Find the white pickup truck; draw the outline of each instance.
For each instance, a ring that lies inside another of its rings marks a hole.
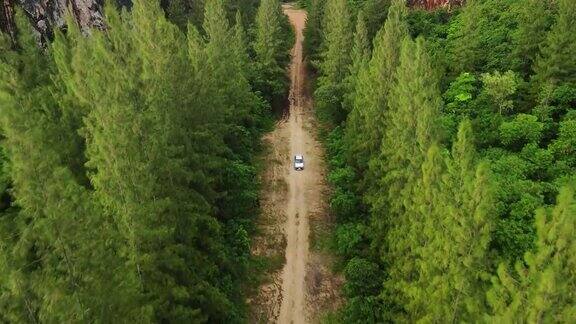
[[[295,170],[300,171],[304,170],[304,160],[302,155],[295,155],[294,160],[294,168]]]

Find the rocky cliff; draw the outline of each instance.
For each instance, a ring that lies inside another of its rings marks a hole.
[[[21,6],[25,14],[29,19],[33,27],[39,33],[41,42],[51,38],[54,28],[62,28],[65,24],[65,15],[67,11],[71,12],[74,19],[84,33],[89,33],[90,28],[104,28],[104,22],[102,12],[103,4],[103,0],[0,0],[2,7],[0,10],[0,30],[11,34],[14,29],[14,8],[17,4]]]

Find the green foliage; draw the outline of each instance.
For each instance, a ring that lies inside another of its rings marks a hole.
[[[445,9],[438,9],[433,11],[429,11],[413,8],[409,13],[407,19],[409,27],[410,33],[414,38],[420,36],[425,38],[427,42],[426,43],[434,65],[438,68],[443,69],[451,62],[447,62],[446,48],[447,40],[449,33],[449,29],[453,15]]]
[[[235,27],[230,27],[230,8],[238,6],[222,1],[187,3],[205,6],[202,36],[186,12],[180,21],[168,10],[167,16],[179,26],[169,22],[157,2],[136,1],[130,12],[120,13],[110,5],[106,10],[107,30],[83,35],[73,22],[65,34],[57,32],[53,43],[45,49],[38,48],[23,19],[19,17],[18,49],[14,51],[0,40],[0,119],[3,136],[0,175],[1,193],[10,185],[14,205],[0,213],[0,234],[4,239],[0,247],[0,322],[140,322],[241,322],[245,320],[244,298],[241,288],[252,262],[249,249],[253,218],[258,212],[258,186],[252,161],[260,136],[270,119],[268,104],[252,91],[253,66],[248,51],[248,40],[239,17]],[[183,25],[188,27],[187,36],[182,31]]]
[[[366,68],[371,56],[370,43],[368,37],[368,33],[363,12],[360,12],[357,17],[355,31],[353,36],[354,42],[351,54],[351,61],[348,75],[345,79],[346,92],[342,104],[344,110],[348,113],[353,109],[354,101],[354,95],[358,76],[361,70]]]
[[[322,77],[319,83],[319,88],[323,85],[322,81],[328,84],[335,84],[343,81],[348,73],[347,67],[350,63],[350,54],[352,38],[352,29],[351,20],[347,0],[328,0],[325,9],[323,25],[324,26],[323,41],[322,63],[320,65],[320,70]]]
[[[357,21],[353,38],[354,40],[354,46],[352,47],[351,60],[352,64],[350,68],[350,75],[356,76],[359,72],[365,65],[369,61],[371,53],[370,46],[370,41],[364,15],[363,12],[360,12],[355,20]],[[353,91],[355,87],[351,86],[349,91]]]
[[[511,121],[502,123],[500,127],[500,134],[501,140],[504,145],[512,150],[516,150],[517,151],[521,149],[527,144],[534,143],[538,143],[541,137],[543,127],[542,123],[538,122],[537,117],[531,115],[519,114]]]
[[[336,248],[337,253],[342,256],[349,258],[362,253],[362,248],[365,248],[365,237],[366,227],[359,223],[346,223],[339,226],[336,230],[335,242]]]
[[[342,105],[345,91],[345,81],[349,74],[349,67],[351,60],[350,56],[352,37],[352,24],[349,10],[347,0],[327,0],[325,7],[323,26],[323,50],[320,55],[321,59],[319,66],[319,71],[321,75],[318,79],[318,86],[315,92],[315,102],[319,115],[328,121],[338,125],[345,119],[346,115],[345,109]]]
[[[469,0],[459,14],[451,23],[448,34],[447,52],[448,58],[448,68],[456,74],[468,71],[489,72],[495,70],[509,70],[511,64],[510,60],[512,49],[512,36],[516,23],[516,15],[512,9],[516,3],[523,0]]]
[[[365,174],[368,168],[368,162],[371,156],[378,153],[386,125],[385,121],[389,94],[395,75],[395,70],[398,65],[401,41],[408,35],[408,28],[405,21],[407,13],[404,1],[394,1],[388,13],[388,18],[374,41],[374,47],[371,59],[367,66],[359,71],[354,92],[355,99],[352,110],[347,119],[347,123],[345,140],[347,148],[347,159],[361,176],[365,178],[366,186],[370,186],[371,176]]]
[[[255,67],[257,76],[254,82],[255,89],[261,93],[263,97],[276,106],[280,105],[286,94],[288,87],[288,80],[285,68],[290,59],[289,50],[292,44],[293,34],[287,18],[283,13],[279,0],[262,0],[256,14],[255,27],[255,34],[253,48],[255,55]]]
[[[511,274],[504,264],[499,267],[498,276],[493,279],[493,287],[488,294],[488,299],[493,311],[487,319],[491,322],[525,322],[529,323],[544,322],[563,322],[570,321],[576,314],[574,292],[576,280],[573,269],[576,265],[574,257],[576,253],[576,243],[574,239],[576,205],[574,201],[574,190],[570,187],[566,187],[561,190],[557,204],[551,212],[541,208],[536,215],[537,238],[535,251],[526,254],[525,259],[526,266],[520,262],[515,265],[516,273]]]
[[[303,43],[303,50],[308,59],[312,63],[312,67],[315,67],[315,63],[319,60],[318,56],[323,37],[322,34],[322,22],[323,12],[326,0],[311,0],[309,5],[306,6],[307,10],[307,16],[306,25],[303,31],[304,38]]]
[[[453,145],[451,158],[446,160],[447,164],[445,174],[440,179],[438,175],[442,168],[442,159],[433,147],[429,152],[427,160],[423,167],[424,172],[423,183],[425,203],[420,205],[423,211],[427,203],[431,211],[426,211],[424,230],[427,244],[423,246],[421,256],[419,283],[423,287],[421,292],[415,295],[416,309],[422,312],[422,318],[426,321],[436,321],[448,318],[454,321],[472,321],[483,314],[483,294],[490,264],[488,250],[494,221],[494,202],[492,176],[486,163],[477,163],[470,121],[465,120],[460,125],[457,140]],[[442,302],[431,304],[425,300],[431,297]]]
[[[201,26],[203,20],[205,0],[165,0],[161,2],[167,18],[185,32],[188,22],[190,22],[196,26]]]
[[[0,93],[2,112],[2,128],[7,139],[3,144],[8,155],[15,203],[19,208],[2,214],[0,227],[4,238],[0,251],[3,276],[0,280],[1,319],[8,322],[127,321],[148,321],[151,312],[137,302],[142,296],[133,277],[118,254],[109,252],[121,250],[123,244],[120,234],[92,197],[81,176],[77,178],[73,171],[83,157],[79,156],[77,144],[79,125],[74,123],[66,108],[60,107],[58,102],[66,95],[58,85],[59,79],[52,56],[42,53],[31,34],[26,32],[24,18],[18,18],[20,51],[11,56],[10,60],[0,63]],[[114,296],[108,295],[111,290],[116,292]]]
[[[560,161],[570,168],[576,168],[576,122],[575,118],[570,120],[567,120],[560,123],[559,130],[558,138],[550,145],[550,149],[552,153],[558,161]]]
[[[538,90],[545,89],[548,87],[555,87],[563,83],[567,83],[573,85],[576,83],[576,59],[573,54],[576,49],[576,27],[573,23],[576,18],[576,2],[569,0],[558,0],[558,14],[555,22],[550,31],[547,35],[540,54],[535,61],[535,69],[534,82]],[[545,98],[540,99],[545,100]]]
[[[8,160],[4,148],[0,146],[0,212],[3,212],[10,207],[11,203],[11,197],[9,193],[10,183],[10,177],[8,167]]]
[[[193,24],[196,28],[200,28],[204,20],[205,5],[211,1],[203,0],[161,0],[160,3],[165,12],[166,18],[171,22],[179,27],[183,32],[187,32],[187,24],[189,23]],[[253,22],[254,18],[259,1],[255,0],[224,0],[223,4],[224,4],[227,16],[229,21],[232,21],[236,13],[239,13],[245,21]]]
[[[378,265],[372,262],[359,258],[352,258],[347,264],[344,273],[346,280],[344,291],[345,296],[367,296],[376,295],[381,287],[381,283],[380,283],[382,275]]]
[[[517,78],[514,72],[508,71],[503,74],[497,71],[491,74],[487,73],[482,74],[482,80],[484,87],[484,91],[493,101],[498,108],[499,114],[508,113],[515,107],[512,99],[511,101],[511,96],[515,94],[518,86]]]
[[[394,0],[364,0],[361,7],[358,9],[362,11],[366,21],[367,35],[370,41],[374,40],[378,32],[382,27],[384,23],[387,18],[390,7]]]
[[[518,28],[513,31],[512,38],[514,47],[512,51],[514,68],[520,71],[524,77],[532,74],[533,65],[539,53],[539,50],[545,41],[547,33],[550,29],[553,22],[553,16],[554,6],[552,1],[530,0],[518,1],[515,6],[514,11],[518,12]]]
[[[574,233],[573,224],[565,225],[574,209],[570,189],[564,189],[557,199],[561,187],[573,184],[576,165],[575,152],[576,89],[573,78],[573,39],[574,1],[494,0],[468,0],[463,8],[449,11],[406,10],[404,1],[393,1],[384,25],[374,40],[371,58],[364,38],[371,39],[371,14],[367,2],[349,1],[349,7],[361,9],[348,65],[350,73],[343,87],[321,83],[330,74],[321,68],[315,94],[319,108],[344,106],[345,122],[330,120],[327,142],[330,170],[328,180],[332,186],[331,209],[337,221],[333,245],[335,251],[344,261],[346,304],[330,319],[339,322],[565,322],[574,315],[572,292],[576,281],[566,269],[572,269],[571,237]],[[547,210],[554,204],[558,206],[552,217],[544,211],[534,218],[535,209]],[[512,275],[500,264],[518,263]],[[408,36],[427,38],[413,43]],[[327,32],[327,26],[322,26],[317,35]],[[327,63],[322,56],[316,67]],[[317,48],[326,52],[325,42]]]
[[[428,149],[438,138],[437,120],[441,104],[440,94],[429,57],[425,51],[423,39],[419,39],[415,42],[406,37],[402,44],[396,81],[391,89],[386,134],[383,138],[380,155],[372,159],[370,165],[374,174],[380,175],[379,187],[370,193],[371,216],[374,233],[374,243],[379,250],[382,259],[395,260],[388,270],[387,288],[394,297],[394,302],[399,305],[405,304],[406,292],[402,287],[409,284],[416,270],[413,260],[417,248],[420,244],[420,226],[423,216],[413,209],[418,180],[421,176],[422,168]]]

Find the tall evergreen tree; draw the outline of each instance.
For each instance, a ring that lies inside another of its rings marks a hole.
[[[2,244],[0,265],[4,276],[0,281],[0,320],[11,322],[73,322],[142,321],[147,319],[146,312],[137,304],[138,289],[126,274],[125,268],[119,255],[114,252],[121,246],[117,231],[110,220],[103,215],[84,185],[73,172],[77,164],[76,134],[78,130],[70,120],[66,110],[58,105],[61,89],[50,81],[57,80],[51,55],[44,54],[37,46],[34,37],[28,33],[23,19],[19,19],[19,44],[21,51],[11,63],[12,68],[0,65],[0,98],[2,110],[2,127],[7,139],[5,144],[10,157],[11,171],[18,210],[3,217],[1,226],[2,236],[8,239]],[[111,290],[117,291],[113,296],[108,295]]]
[[[389,92],[393,82],[399,59],[400,47],[403,38],[408,35],[408,29],[405,19],[407,12],[404,1],[396,0],[389,11],[386,22],[374,41],[374,47],[371,60],[366,68],[362,69],[359,73],[357,81],[354,107],[348,118],[345,140],[348,151],[348,159],[364,178],[364,190],[369,184],[371,176],[366,176],[369,157],[376,155],[379,149],[386,126],[386,115],[388,107]]]
[[[446,222],[445,196],[443,191],[446,187],[445,180],[446,165],[440,148],[437,144],[433,143],[428,150],[426,158],[422,166],[422,175],[418,182],[411,207],[418,219],[414,218],[412,226],[419,229],[408,231],[413,236],[409,239],[414,241],[415,255],[413,262],[417,268],[418,274],[412,281],[407,283],[401,288],[408,297],[407,304],[403,307],[406,311],[407,321],[417,321],[430,316],[430,297],[437,293],[438,277],[442,275],[439,269],[438,263],[448,262],[445,257],[438,259],[438,254],[445,253],[447,248],[443,245],[445,237],[443,227]]]
[[[513,39],[514,45],[513,54],[515,61],[515,67],[522,71],[524,78],[532,73],[533,64],[536,59],[540,49],[546,39],[546,36],[553,22],[553,5],[551,1],[547,0],[524,0],[517,2],[515,9],[518,13],[518,26],[513,35]]]
[[[361,70],[365,68],[369,61],[371,53],[370,46],[370,42],[368,38],[368,31],[366,27],[365,19],[362,10],[358,15],[353,39],[354,39],[351,55],[351,63],[349,69],[349,73],[345,81],[345,88],[346,86],[345,96],[343,104],[344,110],[349,113],[353,109],[354,97],[356,90],[356,85],[358,76]]]
[[[214,173],[219,173],[218,180],[218,190],[222,198],[217,203],[219,207],[218,215],[226,219],[243,216],[239,214],[252,212],[256,202],[252,199],[243,200],[233,194],[237,190],[242,191],[240,176],[245,170],[249,175],[251,171],[244,163],[250,162],[256,143],[253,139],[259,136],[258,120],[263,118],[265,104],[254,94],[246,77],[245,65],[247,54],[244,48],[237,43],[242,34],[241,30],[228,29],[222,4],[215,1],[207,5],[205,27],[208,38],[205,49],[205,56],[207,61],[206,78],[215,82],[212,86],[214,93],[212,99],[214,104],[222,106],[222,113],[227,117],[224,121],[224,140],[231,152],[224,156],[229,160],[219,167],[227,172],[215,168]],[[242,200],[248,210],[241,208],[233,202],[238,199]],[[236,46],[227,46],[227,44],[236,44]]]
[[[517,18],[517,14],[513,9],[513,5],[522,0],[467,0],[461,13],[452,22],[448,33],[447,54],[450,63],[448,68],[457,75],[467,71],[490,72],[497,70],[505,71],[511,68],[512,62],[511,58],[513,33]]]
[[[187,38],[177,27],[166,20],[158,3],[136,0],[131,11],[120,13],[111,5],[107,8],[107,30],[94,30],[88,38],[70,18],[66,33],[55,32],[54,43],[41,50],[20,19],[18,51],[13,51],[5,37],[0,40],[0,120],[5,150],[9,157],[14,206],[0,215],[0,272],[0,322],[121,322],[242,322],[244,309],[240,284],[246,279],[249,256],[247,225],[257,210],[257,187],[251,159],[262,129],[266,105],[251,89],[249,79],[251,67],[244,30],[240,18],[233,30],[229,25],[226,9],[235,6],[227,1],[207,2],[203,36],[190,24]],[[5,189],[4,164],[0,163],[0,191]],[[282,38],[284,49],[289,42]]]
[[[555,22],[547,36],[540,54],[536,60],[534,69],[536,73],[534,80],[537,90],[555,87],[563,83],[576,84],[576,58],[573,54],[576,50],[576,25],[573,23],[576,19],[576,2],[569,0],[558,0],[558,15]],[[544,97],[548,94],[544,92]]]
[[[322,41],[322,31],[323,33],[322,24],[323,11],[326,0],[311,0],[310,4],[307,8],[307,19],[305,28],[303,32],[304,36],[303,47],[304,53],[312,64],[312,67],[317,67],[318,54]]]
[[[238,10],[235,17],[234,33],[233,40],[235,55],[237,58],[244,76],[246,78],[251,82],[254,78],[253,68],[251,65],[249,53],[249,40],[244,27],[242,17]]]
[[[361,9],[364,15],[366,21],[367,33],[371,45],[374,38],[377,33],[381,28],[385,22],[389,9],[393,0],[364,0],[361,4]]]
[[[207,3],[203,27],[205,31],[207,40],[205,45],[206,71],[211,76],[206,76],[208,80],[212,80],[216,83],[211,85],[216,93],[213,99],[216,107],[220,107],[225,123],[233,125],[237,124],[247,117],[251,110],[250,106],[254,100],[242,66],[246,57],[246,53],[242,53],[242,49],[235,39],[236,35],[230,27],[227,19],[223,0],[216,0]],[[231,131],[228,128],[225,132]]]
[[[414,305],[414,320],[423,320],[427,322],[447,321],[451,322],[474,321],[483,314],[484,296],[487,286],[485,280],[488,276],[488,251],[493,225],[494,207],[490,170],[485,163],[476,164],[476,153],[474,148],[471,123],[465,119],[460,126],[457,141],[454,143],[451,156],[447,164],[446,174],[441,182],[440,197],[421,203],[420,206],[430,206],[431,212],[423,213],[426,237],[422,245],[418,284],[421,290],[417,290],[411,301]],[[439,303],[430,303],[429,298],[434,298]],[[425,180],[423,188],[430,186]]]
[[[315,93],[316,105],[319,112],[324,115],[329,117],[330,121],[337,125],[346,119],[346,114],[342,104],[346,89],[344,81],[349,74],[349,66],[351,62],[351,58],[350,54],[352,42],[352,31],[350,11],[347,5],[347,0],[328,0],[325,9],[323,26],[324,26],[321,60],[319,67],[321,75],[318,80],[319,85]]]
[[[218,222],[210,215],[212,211],[207,200],[211,198],[205,173],[203,151],[216,151],[217,145],[211,148],[205,147],[209,142],[200,130],[219,116],[210,111],[211,105],[198,106],[208,99],[199,99],[197,95],[202,93],[196,75],[189,75],[193,69],[183,44],[184,36],[176,27],[165,20],[157,3],[136,2],[130,15],[120,15],[111,9],[107,15],[111,33],[96,33],[88,39],[76,41],[80,47],[89,49],[72,51],[79,56],[72,61],[89,63],[93,73],[82,74],[82,69],[74,69],[79,74],[73,88],[75,95],[89,107],[86,129],[88,162],[97,200],[114,220],[123,236],[123,246],[120,251],[143,297],[141,303],[154,321],[178,321],[229,320],[236,317],[235,309],[211,275],[225,259]]]
[[[438,86],[437,76],[431,65],[430,59],[425,49],[423,39],[420,38],[415,42],[406,37],[402,44],[398,69],[395,82],[391,90],[388,102],[389,107],[386,134],[383,138],[380,155],[371,159],[372,174],[378,175],[378,188],[371,192],[372,223],[374,236],[374,242],[384,262],[389,264],[389,278],[387,282],[388,292],[394,294],[398,305],[407,305],[404,287],[413,281],[416,271],[414,259],[421,240],[421,216],[414,208],[413,202],[417,191],[418,182],[422,175],[422,166],[430,146],[438,140],[437,120],[442,102]]]
[[[368,32],[365,20],[365,17],[362,11],[360,11],[357,17],[355,30],[353,40],[354,40],[351,55],[351,59],[352,63],[350,69],[350,74],[356,76],[364,65],[367,64],[370,59],[371,53],[370,45],[370,41],[368,37]]]
[[[323,43],[322,62],[320,66],[320,71],[325,83],[332,84],[336,84],[344,80],[348,73],[348,67],[351,59],[350,55],[352,40],[352,29],[350,11],[346,0],[328,0],[325,7],[323,26],[324,30],[323,37]]]
[[[573,235],[576,228],[576,204],[574,198],[574,191],[572,187],[566,187],[561,190],[556,205],[551,212],[541,208],[537,213],[536,218],[537,238],[535,251],[527,253],[525,257],[526,266],[520,262],[516,266],[516,274],[511,274],[505,265],[501,265],[498,270],[498,277],[493,279],[494,286],[488,295],[493,311],[488,318],[490,322],[497,323],[506,322],[539,323],[556,322],[560,323],[569,322],[576,316],[576,298],[574,294],[576,290],[576,240]]]
[[[258,76],[255,82],[255,88],[270,102],[277,105],[280,99],[284,98],[288,85],[288,79],[285,72],[285,67],[289,61],[289,49],[291,46],[291,30],[287,18],[283,13],[279,0],[262,0],[259,7],[256,15],[255,28],[255,41],[253,45]]]

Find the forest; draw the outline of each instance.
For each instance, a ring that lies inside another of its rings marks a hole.
[[[258,207],[258,183],[254,182],[254,155],[259,149],[259,138],[272,124],[274,106],[283,101],[287,86],[286,68],[293,35],[277,0],[247,3],[207,1],[198,20],[183,2],[169,3],[165,12],[158,2],[141,0],[128,8],[109,3],[104,7],[105,27],[91,29],[89,37],[71,14],[63,17],[65,28],[54,28],[44,35],[33,31],[23,10],[16,7],[14,41],[6,34],[0,38],[0,127],[2,131],[0,242],[0,323],[233,323],[246,321],[245,292],[253,264],[248,245]]]
[[[264,150],[261,138],[274,127],[288,101],[290,52],[296,38],[279,0],[82,0],[86,7],[68,11],[56,6],[44,12],[30,10],[32,1],[0,0],[0,323],[251,323],[246,300],[258,281],[260,262],[250,251],[261,207],[257,157]],[[329,212],[334,221],[326,247],[334,257],[333,269],[343,277],[342,306],[323,315],[324,323],[572,323],[576,315],[576,0],[451,0],[447,1],[365,0],[298,0],[295,5],[308,11],[303,46],[319,135],[326,152]]]
[[[328,179],[333,187],[329,205],[337,223],[330,247],[340,256],[339,267],[346,279],[343,291],[346,300],[344,308],[327,318],[329,322],[357,323],[396,322],[446,323],[465,322],[518,323],[570,323],[576,318],[576,205],[574,198],[576,159],[576,2],[571,0],[468,0],[463,7],[441,7],[431,11],[407,7],[403,0],[305,0],[309,15],[305,33],[306,53],[316,76],[314,94],[317,113],[322,122],[330,169]]]

